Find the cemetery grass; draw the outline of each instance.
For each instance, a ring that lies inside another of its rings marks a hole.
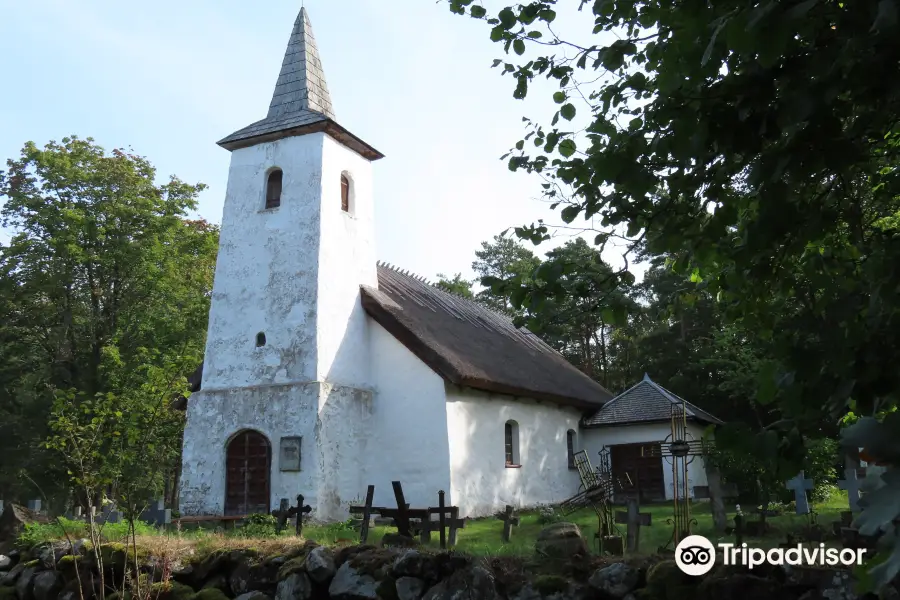
[[[493,517],[469,520],[465,528],[458,531],[456,551],[473,556],[493,557],[498,556],[533,556],[536,538],[542,529],[554,521],[574,522],[579,526],[592,552],[598,552],[593,535],[597,530],[597,517],[591,509],[585,509],[564,517],[557,515],[554,520],[544,520],[538,512],[527,511],[520,514],[520,525],[513,528],[510,543],[502,542],[503,520]],[[138,545],[154,555],[182,556],[189,553],[196,558],[217,550],[227,549],[252,548],[264,555],[280,554],[302,543],[290,529],[279,536],[241,528],[226,532],[202,528],[162,531],[142,525],[137,532]],[[672,502],[642,505],[640,510],[651,514],[651,526],[640,527],[640,555],[652,555],[669,541],[673,528],[665,521],[673,516]],[[745,536],[744,541],[753,546],[771,548],[784,541],[788,533],[798,533],[807,523],[807,517],[794,514],[789,506],[780,516],[767,518],[771,531],[763,537]],[[347,523],[304,526],[303,538],[327,545],[346,545],[359,543],[358,532]],[[692,532],[709,538],[713,543],[733,541],[733,536],[715,534],[708,503],[693,503],[690,511],[697,522]],[[846,493],[840,493],[826,502],[812,505],[820,525],[827,533],[847,505]],[[59,527],[51,524],[28,529],[26,533],[28,546],[43,541],[66,538]],[[103,540],[111,542],[125,542],[127,529],[121,524],[104,528]],[[385,533],[397,531],[391,527],[371,527],[367,543],[377,546]],[[439,534],[433,533],[430,548],[439,549]],[[745,513],[746,520],[757,520],[758,516]],[[72,540],[80,536],[75,531],[68,531]],[[625,525],[618,525],[621,535],[625,535]],[[624,510],[623,506],[616,506],[613,510]]]

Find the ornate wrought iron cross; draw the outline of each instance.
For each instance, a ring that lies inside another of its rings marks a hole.
[[[666,545],[660,548],[660,552],[674,549],[682,538],[691,535],[691,526],[698,523],[691,515],[691,506],[688,479],[688,467],[697,456],[701,456],[704,452],[703,440],[695,440],[687,428],[685,403],[681,402],[672,404],[671,415],[671,432],[660,446],[659,453],[671,466],[672,474],[673,500],[674,513],[672,519],[667,519],[666,523],[673,525],[673,533]],[[657,455],[655,448],[651,455]]]

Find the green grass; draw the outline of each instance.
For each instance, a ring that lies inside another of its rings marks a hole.
[[[503,521],[493,517],[468,521],[465,528],[459,531],[456,550],[475,556],[527,556],[532,554],[537,535],[548,523],[541,523],[539,512],[521,512],[519,526],[514,528],[510,544],[502,541]],[[215,547],[223,543],[230,545],[243,542],[236,538],[247,538],[247,545],[258,545],[265,540],[290,542],[292,530],[275,537],[274,530],[261,523],[225,532],[196,527],[175,532],[170,528],[164,535],[172,541],[180,540],[194,545]],[[640,510],[651,514],[651,526],[641,527],[640,554],[655,554],[659,547],[666,545],[672,534],[672,525],[665,522],[673,516],[673,503],[642,505]],[[785,540],[787,533],[799,532],[808,522],[806,517],[793,514],[792,507],[788,507],[783,515],[766,519],[773,531],[762,538],[744,537],[748,544],[765,548],[773,547]],[[359,533],[344,522],[322,526],[308,526],[303,529],[304,538],[324,544],[359,543]],[[691,515],[696,521],[691,533],[707,536],[715,543],[733,541],[733,536],[719,536],[715,534],[708,502],[691,504]],[[818,517],[818,524],[828,533],[831,529],[831,523],[838,520],[840,512],[847,507],[846,492],[831,497],[827,502],[812,505]],[[578,524],[592,551],[597,552],[594,536],[598,528],[597,517],[591,509],[585,509],[558,519]],[[52,524],[28,526],[20,543],[23,548],[41,541],[64,538],[61,527]],[[106,525],[103,538],[109,541],[125,541],[126,524]],[[397,531],[391,527],[375,527],[370,529],[367,543],[377,545],[386,532]],[[148,542],[164,533],[149,526],[139,526],[138,535]],[[82,524],[66,521],[66,527],[71,538],[79,537],[86,533]],[[433,532],[431,546],[437,548],[439,536]],[[619,525],[620,532],[624,537],[625,525]],[[729,519],[734,515],[732,505],[729,511]],[[747,514],[748,521],[759,517]],[[620,505],[613,510],[625,510]]]
[[[517,555],[531,555],[538,534],[547,525],[539,523],[539,514],[535,512],[525,512],[520,515],[520,525],[514,528],[511,543],[502,542],[503,522],[495,517],[468,521],[465,528],[458,533],[457,550],[476,556]],[[672,534],[672,526],[665,521],[673,517],[673,506],[671,502],[663,504],[643,505],[640,510],[651,514],[651,526],[641,527],[640,536],[640,554],[652,554],[668,542]],[[766,519],[773,530],[764,537],[756,538],[745,536],[744,541],[752,545],[765,548],[773,547],[784,540],[788,532],[799,532],[808,522],[807,517],[787,512],[779,516]],[[692,529],[692,533],[708,537],[715,543],[733,540],[733,536],[720,536],[715,534],[709,504],[697,502],[691,504],[691,515],[697,522]],[[846,494],[812,506],[817,515],[818,523],[827,531],[831,531],[831,523],[838,520],[841,510],[847,510]],[[323,543],[329,544],[341,539],[358,542],[358,533],[352,530],[340,529],[333,526],[304,528],[304,537]],[[559,519],[577,524],[595,552],[594,535],[598,529],[597,515],[591,509],[585,509]],[[376,544],[386,532],[396,530],[388,527],[377,527],[370,530],[368,543]],[[432,545],[438,547],[438,534],[432,534]],[[620,532],[624,536],[626,527],[620,524]],[[623,506],[615,506],[614,510],[624,510]],[[757,519],[751,515],[746,515],[747,519]],[[733,506],[728,517],[733,517]]]

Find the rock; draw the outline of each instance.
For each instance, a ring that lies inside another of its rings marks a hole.
[[[246,562],[240,562],[231,572],[228,579],[229,585],[232,595],[236,597],[251,591],[250,580],[250,565]]]
[[[499,596],[496,590],[493,578],[489,572],[480,567],[475,567],[459,571],[429,589],[423,596],[423,600],[499,600]]]
[[[642,599],[647,598],[674,600],[678,599],[693,600],[696,596],[696,585],[701,578],[694,578],[683,573],[672,559],[662,561],[651,567],[647,573],[646,587],[635,592],[635,596]],[[703,581],[711,580],[713,578],[707,577]]]
[[[588,583],[607,597],[617,600],[622,599],[636,588],[640,579],[640,571],[623,563],[615,563],[597,570],[590,577]]]
[[[196,581],[195,574],[195,570],[194,566],[189,564],[173,571],[172,574],[172,579],[180,583],[191,585]]]
[[[0,554],[0,570],[7,570],[12,568],[13,564],[12,559],[5,555]]]
[[[704,578],[697,588],[696,593],[693,597],[707,598],[711,599],[726,598],[738,600],[754,600],[764,598],[770,600],[786,600],[794,597],[782,584],[775,580],[745,573],[733,573],[720,577]]]
[[[194,597],[194,590],[189,586],[175,582],[170,581],[168,582],[160,582],[152,584],[149,589],[149,598],[156,600],[188,600]]]
[[[399,578],[408,577],[416,578],[427,581],[436,581],[438,578],[437,570],[433,558],[418,551],[413,549],[409,549],[398,555],[393,564],[392,569],[393,574]]]
[[[559,576],[546,575],[537,578],[533,581],[525,584],[510,600],[567,600],[573,598],[581,598],[585,596],[581,593],[584,590],[579,589],[568,580]]]
[[[309,576],[304,573],[295,573],[278,583],[275,595],[275,600],[309,600],[312,594],[312,586]]]
[[[384,548],[390,547],[411,548],[416,547],[420,544],[416,539],[404,536],[397,533],[386,533],[383,537],[379,545]]]
[[[235,598],[235,600],[272,600],[270,596],[258,591],[252,591],[240,595]]]
[[[342,565],[337,571],[329,586],[328,591],[331,600],[376,600],[378,585],[374,577],[361,573],[347,562]]]
[[[34,583],[32,586],[32,593],[34,596],[34,600],[55,600],[62,590],[64,582],[61,575],[55,571],[43,571],[34,576]]]
[[[15,586],[17,596],[19,600],[33,600],[33,585],[35,576],[37,572],[37,567],[33,566],[26,566],[19,576]]]
[[[395,586],[398,600],[419,600],[425,589],[425,581],[416,577],[405,576],[398,578],[395,582]]]
[[[588,546],[576,524],[563,522],[550,525],[540,532],[535,543],[535,552],[540,556],[559,558],[568,558],[578,555],[588,555]]]
[[[854,591],[854,583],[849,572],[842,571],[834,573],[830,583],[826,584],[820,592],[821,596],[824,600],[855,600],[857,596]]]
[[[205,588],[196,593],[193,600],[229,600],[228,597],[223,590],[212,587]]]
[[[72,543],[72,553],[77,554],[84,554],[87,550],[91,541],[85,538],[81,538]]]
[[[226,593],[229,589],[229,585],[228,578],[222,574],[218,574],[213,576],[207,581],[203,584],[202,589],[208,589],[212,588],[220,590]]]
[[[193,575],[196,581],[205,581],[211,575],[219,573],[226,569],[228,565],[228,552],[218,551],[212,553],[201,561],[199,564],[193,567]]]
[[[18,578],[25,569],[25,563],[18,563],[8,572],[4,575],[0,577],[0,585],[6,585],[11,586],[15,584]]]
[[[335,576],[336,570],[333,556],[330,550],[323,546],[318,546],[309,552],[306,561],[306,570],[310,579],[319,583],[325,583]]]

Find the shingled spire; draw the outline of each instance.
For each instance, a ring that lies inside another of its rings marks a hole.
[[[308,14],[304,6],[297,17],[285,53],[280,73],[269,108],[268,118],[278,118],[306,111],[319,113],[331,119],[335,117],[325,77]]]
[[[347,146],[370,160],[382,158],[382,154],[336,123],[335,115],[309,17],[305,8],[301,8],[292,30],[266,118],[236,132],[217,142],[220,146],[232,150],[286,137],[324,131]]]

